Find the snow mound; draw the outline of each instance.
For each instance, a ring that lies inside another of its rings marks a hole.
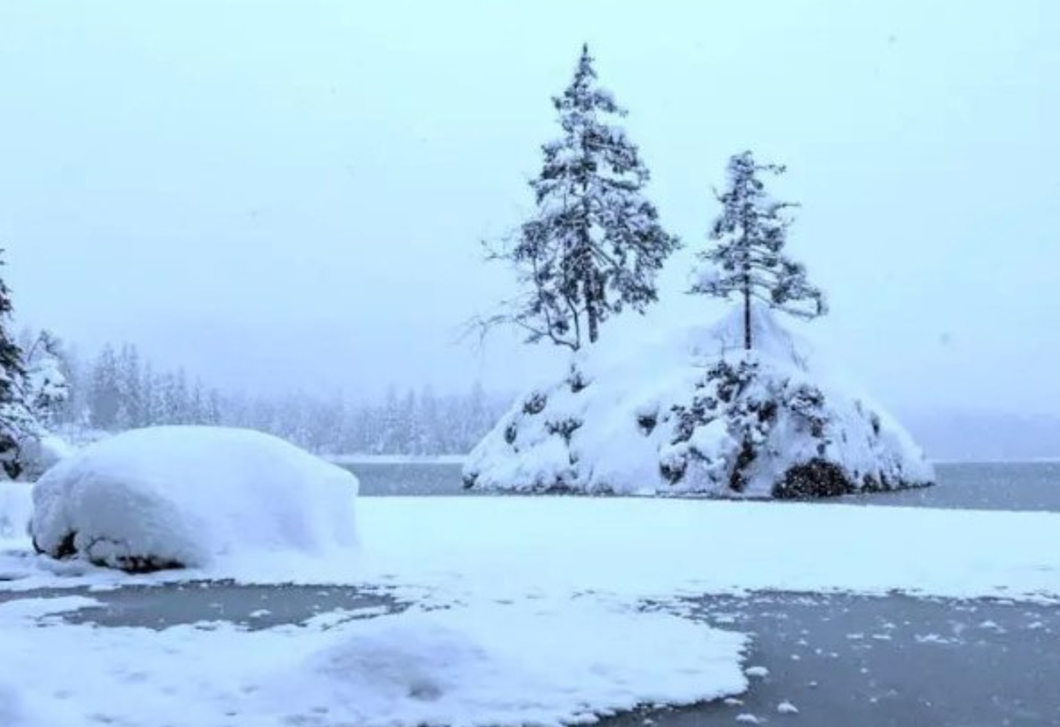
[[[569,601],[556,607],[483,605],[425,613],[410,613],[347,627],[342,639],[312,655],[268,690],[290,719],[327,705],[330,724],[385,725],[486,725],[586,723],[601,715],[647,703],[680,705],[710,700],[745,691],[747,683],[739,667],[747,639],[741,634],[717,630],[667,614],[614,610],[596,603]]]
[[[160,427],[128,431],[85,448],[55,465],[35,484],[30,532],[36,549],[57,558],[81,557],[95,564],[131,571],[148,571],[171,567],[205,567],[224,557],[284,551],[318,554],[356,544],[354,509],[359,484],[353,475],[272,436],[246,430],[209,427]]]
[[[559,381],[535,388],[517,403],[471,453],[463,469],[466,487],[530,492],[573,491],[594,493],[691,494],[734,497],[809,497],[933,484],[934,471],[906,431],[882,410],[851,390],[817,358],[812,347],[780,325],[765,307],[752,309],[753,352],[742,351],[742,310],[711,326],[687,326],[624,349],[598,347],[572,361],[569,373]]]

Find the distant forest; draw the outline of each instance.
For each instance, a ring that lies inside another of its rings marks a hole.
[[[97,432],[113,432],[148,426],[201,424],[245,427],[274,434],[319,454],[441,455],[466,453],[485,435],[510,404],[509,398],[489,396],[478,383],[462,394],[436,394],[430,386],[400,389],[392,386],[380,402],[355,401],[338,392],[325,398],[296,391],[276,396],[251,395],[212,388],[182,369],[162,370],[143,357],[134,344],[106,345],[97,355],[85,361],[64,345],[54,346],[55,358],[68,386],[68,393],[53,415],[50,427],[72,439],[90,437]],[[29,330],[22,335],[27,351],[35,335]]]

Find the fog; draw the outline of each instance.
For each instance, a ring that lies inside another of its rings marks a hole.
[[[459,389],[479,378],[494,391],[519,388],[555,351],[523,352],[514,336],[502,334],[481,348],[458,338],[464,322],[511,292],[511,272],[483,261],[479,242],[516,227],[533,205],[526,183],[539,169],[541,144],[558,133],[549,97],[567,85],[582,41],[589,41],[601,79],[630,111],[626,126],[654,175],[649,191],[667,227],[687,243],[665,274],[666,299],[658,315],[712,307],[682,294],[691,253],[703,246],[727,156],[745,148],[790,167],[780,191],[802,205],[789,247],[830,296],[832,314],[812,325],[813,333],[882,401],[903,411],[1049,412],[1059,400],[1060,223],[1056,214],[1060,185],[1060,6],[1050,0],[978,3],[740,3],[556,2],[529,3],[47,3],[0,3],[0,239],[20,323],[51,328],[86,352],[106,341],[131,341],[160,363],[183,366],[215,385],[260,390],[303,388],[376,396],[391,382]]]

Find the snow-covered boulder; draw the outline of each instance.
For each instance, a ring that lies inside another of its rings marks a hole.
[[[742,310],[709,327],[685,327],[658,340],[619,351],[599,348],[574,360],[566,377],[524,395],[472,452],[463,470],[466,487],[533,492],[700,494],[739,497],[810,497],[928,485],[934,482],[934,472],[907,432],[884,412],[839,382],[815,356],[811,347],[782,327],[765,307],[755,307],[752,318],[754,352],[742,351]]]
[[[37,550],[57,558],[81,557],[94,563],[136,572],[173,567],[205,567],[221,557],[282,551],[324,554],[356,543],[354,508],[359,482],[347,471],[323,461],[278,438],[247,430],[212,427],[160,427],[130,431],[93,444],[65,459],[43,475],[34,487],[30,533]]]

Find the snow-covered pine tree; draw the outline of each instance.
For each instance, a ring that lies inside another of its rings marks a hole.
[[[33,337],[29,348],[24,348],[25,386],[26,402],[37,421],[46,428],[51,428],[57,423],[71,394],[71,387],[67,376],[63,371],[64,366],[62,344],[58,337],[49,331],[43,330]]]
[[[808,282],[805,267],[786,256],[783,251],[791,221],[784,213],[792,204],[773,200],[766,191],[758,173],[782,174],[785,170],[783,166],[757,163],[749,150],[730,157],[728,165],[728,185],[724,192],[715,195],[724,208],[712,226],[710,238],[719,244],[696,255],[705,265],[696,271],[696,279],[690,292],[728,298],[734,294],[741,296],[744,307],[744,349],[752,349],[751,312],[752,299],[758,299],[770,307],[803,318],[814,318],[827,313],[827,303],[822,291]]]
[[[22,350],[15,341],[9,327],[12,311],[10,292],[4,281],[0,278],[0,466],[9,478],[14,479],[21,474],[23,467],[21,455],[24,443],[37,434],[37,426],[25,399],[25,373]]]
[[[546,340],[575,350],[598,339],[601,323],[627,306],[639,312],[657,299],[656,274],[680,242],[661,227],[655,207],[641,194],[650,177],[638,150],[615,120],[626,114],[609,91],[600,86],[588,47],[584,45],[572,81],[563,94],[552,99],[563,132],[560,138],[542,147],[544,159],[540,176],[532,181],[537,213],[525,223],[502,249],[490,249],[490,258],[507,260],[516,268],[524,293],[486,323],[511,322],[526,331],[528,343]]]

